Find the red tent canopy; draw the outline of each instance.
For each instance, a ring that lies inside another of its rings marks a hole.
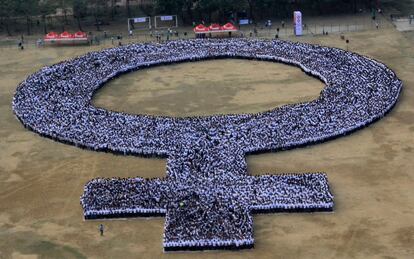
[[[54,33],[56,32],[51,32],[44,36],[44,42],[50,43],[53,44],[79,44],[88,43],[88,37],[86,33],[81,31],[75,32],[77,33],[72,34],[66,31],[65,31],[60,34]]]
[[[201,24],[195,27],[193,30],[195,34],[211,34],[218,35],[225,34],[229,33],[230,38],[231,36],[231,32],[238,32],[238,28],[231,23],[228,23],[222,26],[216,23],[214,23],[207,27]]]
[[[73,38],[73,34],[70,33],[66,31],[63,32],[58,36],[62,39],[68,39]]]
[[[209,32],[209,28],[203,25],[204,24],[200,24],[193,29],[195,33],[204,33]]]
[[[55,32],[52,31],[50,32],[49,33],[45,35],[44,39],[47,40],[51,40],[56,39],[60,36]]]
[[[85,32],[79,31],[74,34],[74,38],[87,38],[87,34]]]
[[[221,27],[222,30],[227,31],[238,31],[237,27],[235,27],[232,23],[228,23],[224,25]]]
[[[209,26],[209,30],[212,31],[221,31],[221,26],[218,24],[212,24]]]

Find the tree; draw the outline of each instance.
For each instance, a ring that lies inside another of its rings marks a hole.
[[[67,13],[72,5],[71,0],[58,0],[57,3],[56,7],[61,9],[63,14],[62,25],[62,31],[66,30],[65,29],[65,25],[68,25]],[[55,0],[54,2],[56,2]]]
[[[15,14],[16,4],[14,0],[0,0],[0,17],[5,27],[8,36],[11,36],[10,23],[10,18]]]
[[[115,19],[116,9],[115,0],[110,0],[111,14],[111,20],[113,21]]]
[[[178,14],[179,14],[184,22],[185,22],[187,17],[188,17],[190,23],[195,20],[194,19],[193,11],[194,3],[197,1],[195,0],[184,0],[182,6],[182,7]]]
[[[254,10],[256,6],[256,2],[258,1],[255,0],[247,0],[247,2],[249,9],[249,17],[250,15],[249,19],[254,20],[255,20]]]
[[[14,0],[15,4],[16,4],[15,7],[16,15],[21,15],[25,17],[26,19],[27,35],[31,35],[31,17],[36,14],[37,14],[38,0]]]
[[[153,14],[154,10],[154,6],[155,5],[151,4],[140,2],[139,6],[138,7],[140,10],[141,11],[147,16],[151,16]]]
[[[78,27],[80,31],[83,31],[81,23],[81,19],[86,16],[87,12],[87,0],[73,0],[72,4],[73,12],[75,18],[77,22]]]
[[[47,27],[47,23],[46,19],[47,15],[51,14],[55,12],[56,6],[55,1],[51,0],[44,0],[38,2],[38,9],[41,16],[41,20],[42,20],[44,34],[47,34],[48,32]]]
[[[107,1],[105,0],[94,0],[93,3],[94,6],[93,11],[93,15],[95,20],[95,24],[97,31],[101,31],[100,26],[102,24],[102,20],[101,19],[106,9],[107,5]]]
[[[127,17],[130,18],[131,16],[130,4],[130,0],[126,0],[126,7]]]
[[[199,0],[197,6],[198,12],[203,20],[207,20],[208,22],[212,22],[212,18],[214,13],[215,12],[219,9],[220,1],[218,0]],[[205,17],[205,14],[207,14],[207,17]]]

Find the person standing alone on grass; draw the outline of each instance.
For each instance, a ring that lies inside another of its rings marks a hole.
[[[99,227],[100,235],[103,236],[104,232],[104,225],[102,224],[101,223]]]

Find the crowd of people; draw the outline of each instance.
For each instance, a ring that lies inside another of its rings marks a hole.
[[[115,218],[162,216],[166,215],[164,238],[164,244],[165,250],[232,248],[253,247],[253,223],[251,213],[332,211],[333,207],[333,197],[330,192],[326,175],[322,173],[303,174],[250,176],[246,175],[234,178],[232,182],[221,182],[219,178],[207,180],[195,179],[184,183],[180,183],[169,178],[163,179],[149,179],[137,178],[121,179],[117,178],[107,179],[93,179],[85,187],[81,202],[86,219]]]
[[[18,86],[13,101],[13,109],[18,119],[28,128],[44,136],[62,142],[93,150],[135,155],[167,157],[167,175],[165,179],[94,179],[86,185],[81,201],[86,219],[118,217],[166,215],[164,246],[166,250],[230,248],[253,247],[252,212],[289,211],[328,211],[333,209],[333,198],[330,192],[326,175],[321,173],[313,174],[248,177],[245,156],[251,153],[283,150],[325,141],[355,131],[383,117],[396,104],[403,84],[390,69],[375,60],[342,50],[328,47],[274,40],[220,39],[175,40],[164,44],[136,44],[94,52],[42,69],[29,77]],[[93,107],[91,103],[94,93],[108,81],[124,73],[158,65],[218,58],[241,58],[280,62],[301,68],[304,72],[321,80],[326,84],[318,99],[310,102],[283,106],[262,113],[180,118],[144,115],[133,115]]]

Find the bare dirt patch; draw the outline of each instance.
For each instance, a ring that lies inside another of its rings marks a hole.
[[[171,65],[142,70],[128,74],[111,81],[96,93],[94,97],[94,105],[99,107],[136,114],[145,114],[175,116],[194,116],[218,114],[255,113],[272,109],[285,104],[309,101],[317,98],[324,86],[322,82],[312,77],[308,76],[298,68],[277,63],[231,59],[194,62]]]

